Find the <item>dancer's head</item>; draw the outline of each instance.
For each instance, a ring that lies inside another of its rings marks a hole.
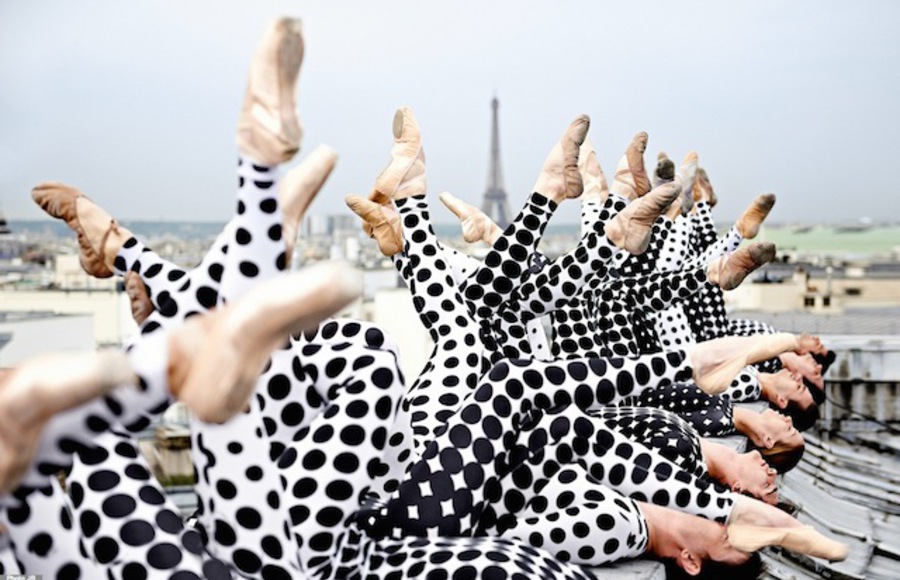
[[[710,561],[704,563],[702,568],[698,574],[694,575],[689,574],[684,570],[673,563],[667,565],[665,577],[670,580],[716,580],[727,578],[731,580],[756,580],[764,576],[766,566],[758,552],[750,555],[747,561],[739,565],[727,564]]]
[[[741,565],[750,558],[750,554],[736,549],[728,541],[727,528],[722,524],[680,511],[640,502],[638,505],[646,521],[649,535],[648,553],[672,562],[687,574],[693,576],[699,574],[702,568],[710,562],[717,562],[733,566]]]
[[[678,553],[674,558],[675,563],[689,575],[694,576],[699,575],[704,566],[724,565],[729,567],[738,566],[748,561],[752,555],[740,551],[731,546],[728,540],[726,526],[701,518],[694,518],[692,524],[682,536]]]
[[[794,426],[791,418],[773,409],[766,409],[760,415],[760,426],[751,441],[768,463],[781,474],[793,468],[799,461],[803,454],[805,447],[805,443],[801,434]]]
[[[777,472],[763,457],[759,450],[753,450],[747,453],[737,454],[731,465],[734,475],[731,479],[730,484],[732,491],[749,495],[771,505],[776,505],[778,501],[778,495],[775,480]]]
[[[801,410],[807,409],[815,404],[811,393],[804,383],[802,375],[798,372],[784,368],[771,376],[770,402],[779,409],[783,410],[791,407],[795,407]]]
[[[824,379],[822,373],[822,367],[809,353],[801,355],[791,352],[786,352],[779,356],[785,368],[798,373],[804,378],[820,388],[824,388]]]
[[[817,402],[815,402],[804,409],[796,405],[790,405],[784,409],[780,410],[780,412],[787,415],[791,418],[793,425],[798,431],[803,432],[814,426],[819,419],[820,415]],[[807,392],[811,392],[810,389],[807,388]],[[777,410],[774,406],[773,409]]]

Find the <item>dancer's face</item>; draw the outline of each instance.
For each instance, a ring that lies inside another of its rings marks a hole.
[[[799,373],[801,377],[806,379],[820,388],[824,388],[824,380],[822,376],[822,369],[821,365],[817,363],[810,353],[801,356],[791,353],[784,353],[783,358],[785,367],[790,370]]]
[[[689,536],[680,556],[676,559],[679,566],[691,575],[696,575],[701,571],[702,561],[712,561],[734,566],[740,565],[748,561],[751,555],[735,549],[728,540],[726,526],[707,520],[696,521],[695,532]]]
[[[772,409],[767,409],[761,413],[762,437],[762,442],[767,454],[782,452],[796,448],[804,444],[802,436],[793,426],[791,418]]]
[[[780,408],[786,408],[792,403],[804,410],[809,408],[813,403],[813,398],[809,390],[803,382],[803,377],[799,372],[793,371],[787,369],[783,369],[773,375],[773,384],[776,395],[776,401],[772,401]]]
[[[777,471],[769,466],[758,450],[738,455],[733,464],[736,475],[735,482],[731,484],[733,491],[744,493],[775,506],[778,500],[777,486],[775,482]]]

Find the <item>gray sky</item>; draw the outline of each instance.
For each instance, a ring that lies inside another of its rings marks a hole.
[[[367,193],[390,152],[392,111],[400,105],[412,106],[422,127],[432,196],[444,189],[477,204],[486,186],[492,95],[500,97],[502,161],[506,188],[515,209],[529,191],[547,152],[575,114],[592,116],[591,138],[609,175],[633,133],[649,131],[648,165],[661,149],[678,158],[695,148],[721,199],[716,218],[734,218],[756,193],[777,192],[776,221],[838,221],[852,217],[900,220],[894,170],[900,159],[900,3],[889,1],[632,2],[496,0],[413,1],[225,2],[208,0],[58,1],[0,1],[0,209],[10,218],[37,218],[42,215],[27,193],[40,180],[62,180],[80,188],[118,217],[126,219],[225,220],[231,213],[234,188],[234,129],[251,54],[267,21],[283,13],[303,18],[307,48],[300,81],[300,114],[305,128],[304,151],[326,142],[342,154],[336,170],[311,210],[316,213],[343,213],[346,193]],[[577,221],[578,203],[562,206],[557,221]],[[449,214],[439,209],[435,221],[450,221]]]

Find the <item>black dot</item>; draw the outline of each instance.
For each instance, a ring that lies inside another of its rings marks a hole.
[[[153,567],[157,569],[169,569],[173,568],[179,564],[182,558],[181,550],[176,545],[166,543],[156,545],[150,549],[147,555],[147,562]]]

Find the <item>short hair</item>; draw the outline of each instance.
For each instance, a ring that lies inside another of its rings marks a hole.
[[[780,474],[783,474],[792,469],[799,463],[805,451],[805,442],[801,445],[781,451],[773,452],[771,450],[757,447],[748,440],[748,446],[747,451],[758,450],[762,456],[764,460]]]
[[[820,417],[820,414],[816,403],[810,404],[805,410],[793,402],[783,409],[780,409],[771,403],[769,407],[778,412],[782,413],[791,417],[794,427],[799,431],[806,431],[815,425]]]
[[[702,564],[700,573],[696,576],[690,576],[672,560],[665,560],[667,580],[675,579],[680,580],[718,580],[725,577],[731,580],[759,580],[766,577],[767,568],[758,551],[754,552],[748,561],[740,565],[734,565],[705,560]]]
[[[807,378],[802,378],[803,382],[812,395],[813,400],[816,405],[822,405],[826,400],[826,396],[825,391],[806,379]]]

